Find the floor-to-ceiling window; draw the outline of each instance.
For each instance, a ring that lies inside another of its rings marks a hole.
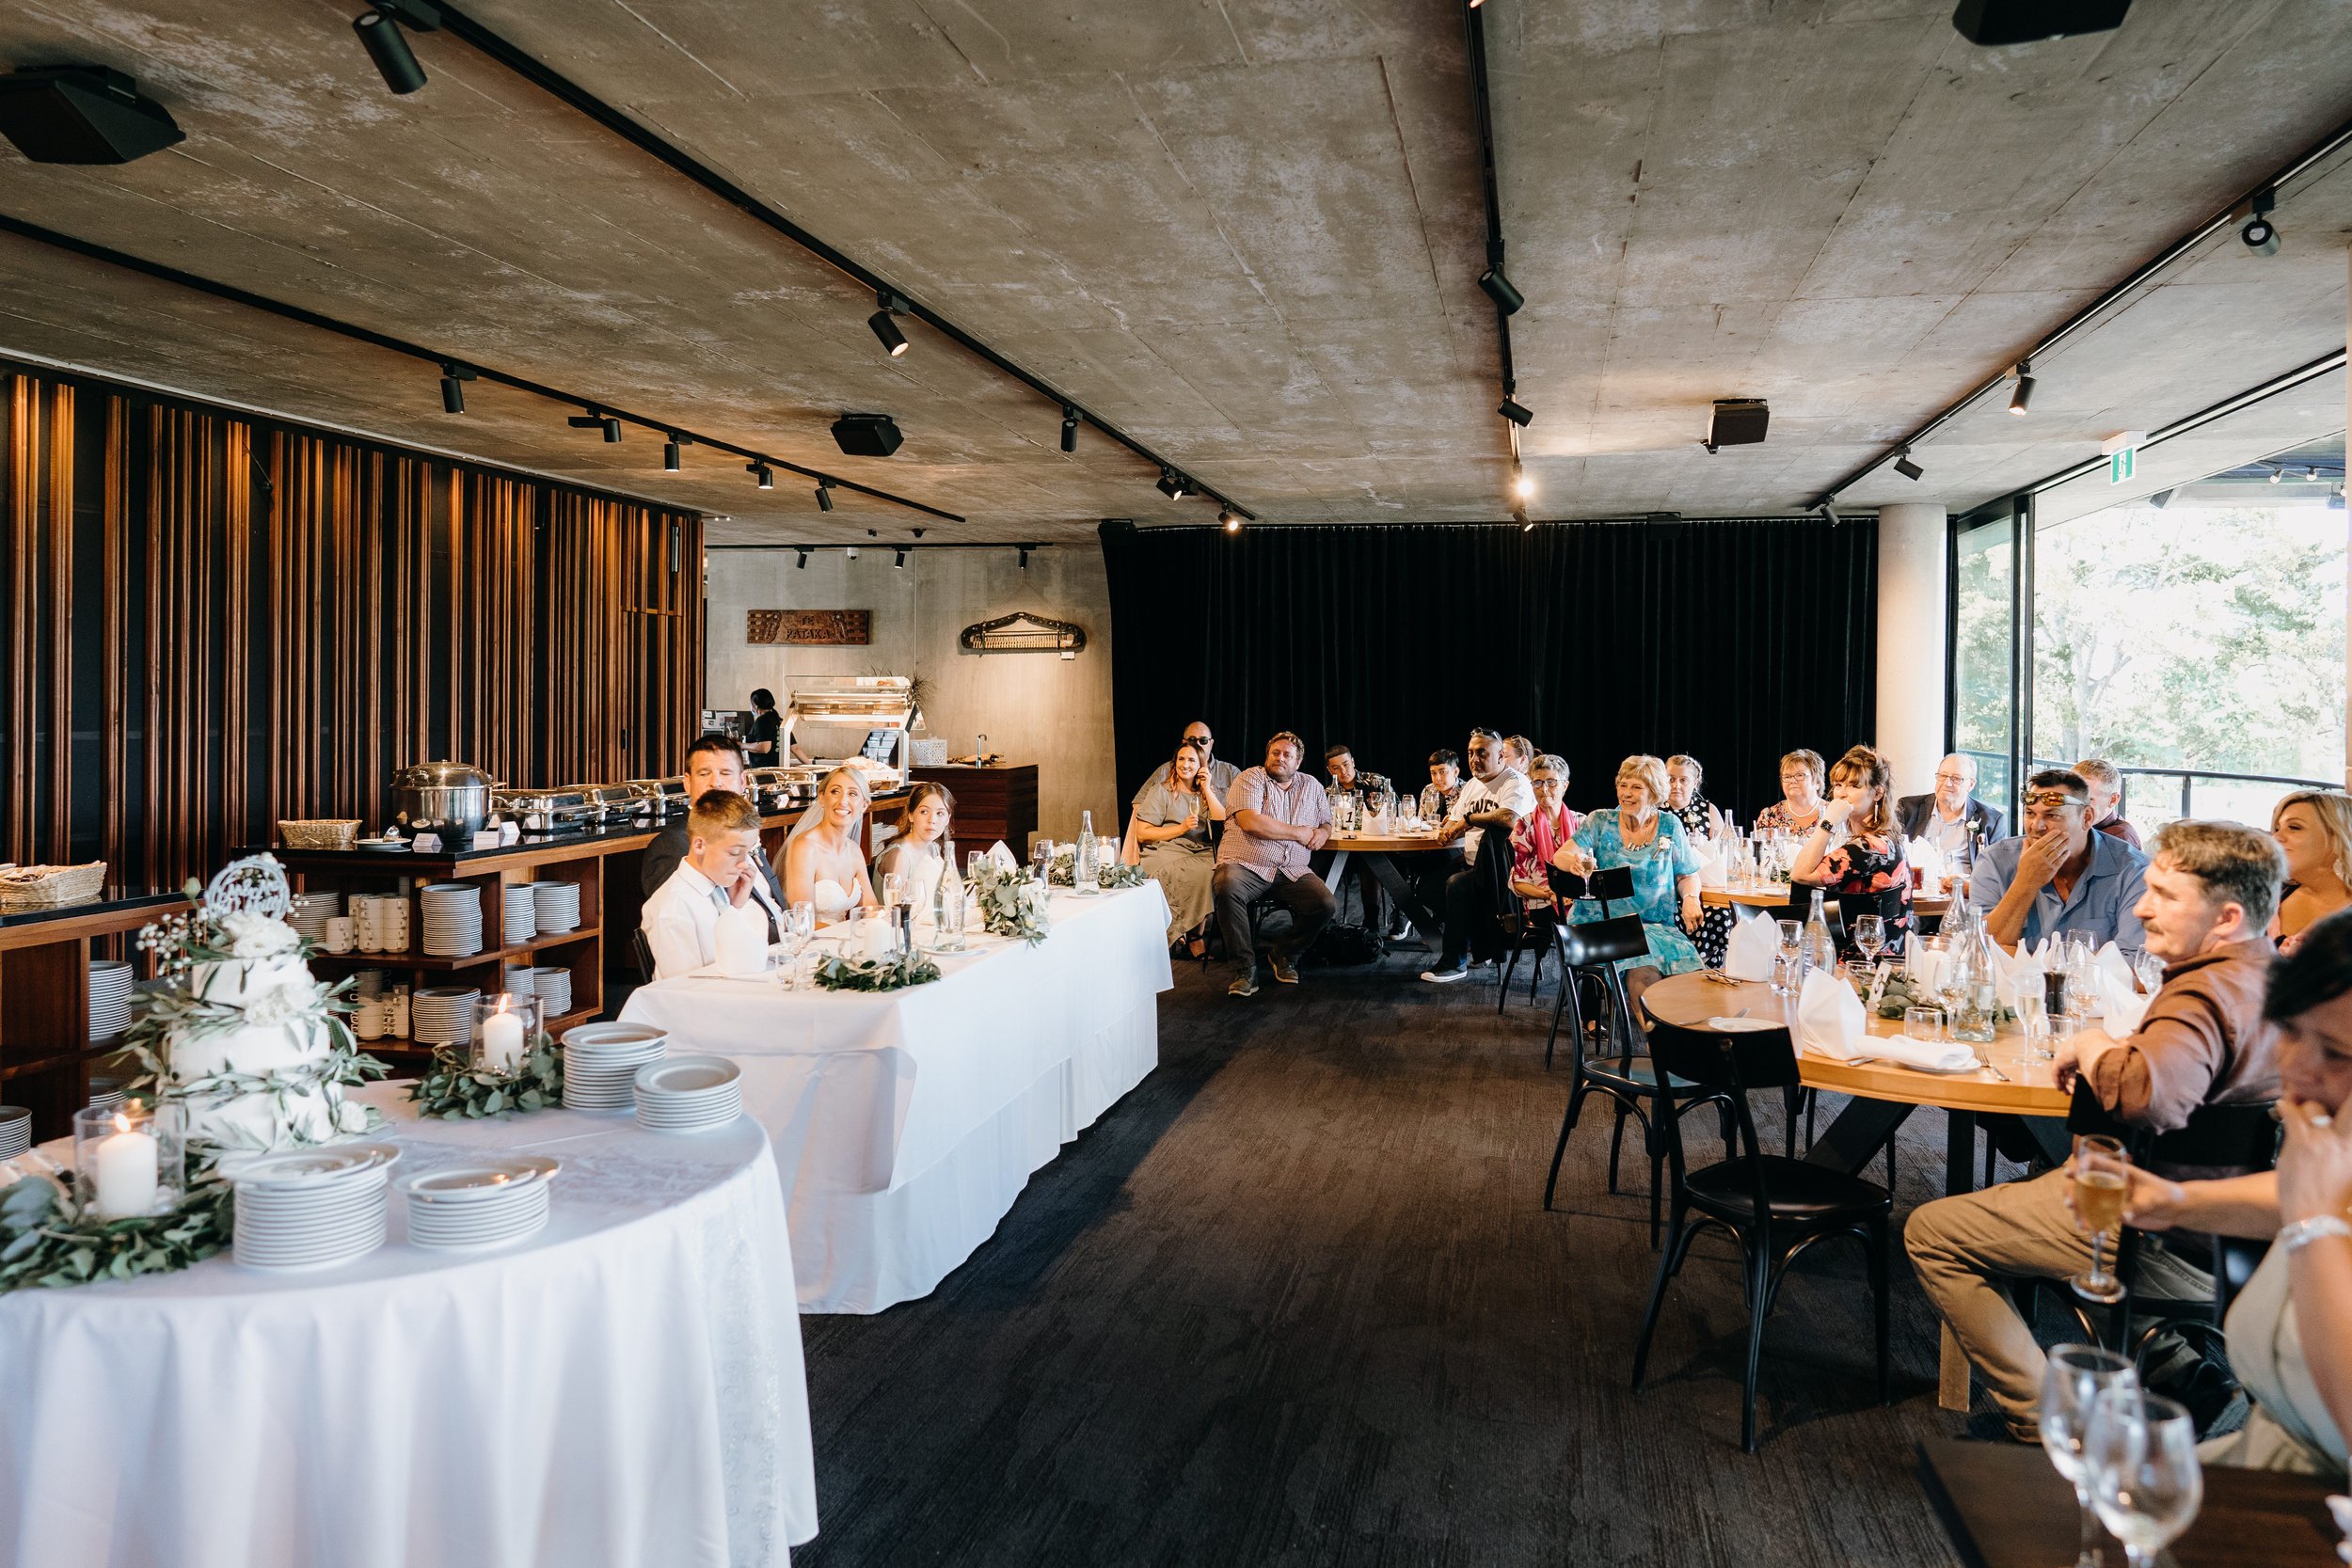
[[[2019,534],[2020,526],[2005,504],[1988,518],[1964,518],[1955,534],[1952,577],[1954,599],[1952,743],[1955,750],[1974,757],[1979,767],[1978,796],[2011,813],[2015,746]]]

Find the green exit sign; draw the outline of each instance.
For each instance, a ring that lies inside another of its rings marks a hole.
[[[2108,454],[2108,475],[2110,483],[2119,485],[2130,482],[2135,476],[2136,448],[2125,447]]]

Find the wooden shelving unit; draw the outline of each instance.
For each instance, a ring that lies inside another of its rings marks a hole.
[[[32,1110],[36,1141],[69,1133],[72,1113],[87,1103],[90,1065],[120,1052],[120,1040],[91,1041],[88,1031],[88,974],[93,943],[109,942],[151,922],[192,907],[178,893],[118,892],[116,896],[62,910],[0,916],[0,1079],[6,1102]]]

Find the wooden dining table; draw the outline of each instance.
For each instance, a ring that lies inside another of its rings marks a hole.
[[[1808,889],[1781,887],[1766,889],[1702,887],[1701,904],[1713,907],[1778,908],[1804,902]],[[1921,917],[1940,917],[1949,911],[1951,900],[1948,895],[1927,896],[1915,893],[1911,905],[1914,915]]]
[[[1942,1108],[1947,1119],[1946,1192],[1950,1196],[1974,1190],[1979,1117],[2002,1114],[2019,1117],[2043,1152],[2059,1161],[2070,1149],[2063,1124],[2072,1098],[2058,1086],[2053,1063],[2027,1057],[2024,1036],[2011,1024],[1977,1049],[1986,1067],[1962,1074],[1932,1073],[1881,1060],[1843,1061],[1801,1048],[1797,1058],[1801,1081],[1808,1087],[1853,1097],[1810,1144],[1807,1161],[1855,1174],[1871,1161],[1916,1109]],[[1660,1021],[1704,1031],[1715,1018],[1780,1019],[1796,1039],[1796,996],[1781,994],[1765,982],[1725,981],[1706,971],[1663,978],[1645,991],[1642,1005]],[[1939,1403],[1963,1412],[1969,1407],[1969,1364],[1946,1327],[1939,1364]],[[1901,1037],[1903,1022],[1867,1013],[1867,1033],[1876,1039]]]
[[[1332,834],[1327,846],[1333,856],[1327,879],[1335,896],[1342,890],[1352,855],[1361,855],[1377,883],[1424,938],[1434,941],[1441,927],[1441,916],[1425,906],[1394,857],[1439,852],[1458,845],[1461,839],[1443,840],[1434,832]],[[1378,933],[1384,952],[1387,946],[1385,933]]]

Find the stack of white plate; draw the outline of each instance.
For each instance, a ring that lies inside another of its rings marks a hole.
[[[535,972],[532,968],[526,966],[504,968],[502,973],[504,989],[508,993],[517,995],[534,995],[532,977]]]
[[[532,883],[505,885],[501,891],[503,918],[502,943],[509,946],[531,941],[537,936],[536,904]]]
[[[332,891],[292,895],[288,922],[307,941],[315,944],[325,944],[326,920],[342,915],[342,894]]]
[[[119,1106],[124,1097],[123,1080],[116,1077],[95,1075],[89,1078],[87,1109],[112,1110]]]
[[[634,1081],[640,1069],[662,1059],[667,1052],[667,1032],[639,1024],[617,1022],[592,1022],[577,1026],[563,1035],[564,1081],[563,1102],[566,1108],[596,1110],[628,1110],[634,1104]]]
[[[529,884],[535,901],[536,928],[542,933],[567,932],[578,927],[580,921],[580,888],[577,883],[562,880],[545,880]]]
[[[89,1037],[92,1041],[113,1040],[129,1029],[135,976],[132,966],[128,961],[92,958],[89,965],[87,985],[89,1014]]]
[[[426,884],[421,891],[423,953],[442,957],[469,957],[482,951],[485,916],[479,886],[459,882]]]
[[[570,969],[562,967],[542,967],[530,970],[531,979],[528,990],[539,998],[543,1006],[543,1017],[550,1021],[564,1016],[572,1010],[572,980]]]
[[[681,1132],[704,1131],[731,1124],[741,1115],[740,1070],[736,1062],[722,1056],[695,1054],[670,1057],[639,1069],[634,1083],[638,1123],[648,1130]]]
[[[418,987],[410,1000],[410,1037],[421,1044],[465,1044],[471,1040],[474,1010],[480,995],[478,988],[450,987]]]
[[[492,1156],[426,1173],[404,1177],[398,1185],[405,1198],[407,1240],[415,1246],[436,1249],[470,1249],[496,1246],[526,1237],[546,1226],[548,1214],[551,1178],[561,1166],[555,1160],[524,1156]]]
[[[245,1267],[278,1271],[322,1268],[349,1261],[381,1247],[387,1234],[389,1169],[399,1155],[395,1147],[380,1144],[351,1144],[259,1157],[243,1164],[234,1174],[234,1257]]]
[[[0,1161],[12,1160],[26,1153],[30,1147],[31,1111],[27,1108],[0,1105]]]

